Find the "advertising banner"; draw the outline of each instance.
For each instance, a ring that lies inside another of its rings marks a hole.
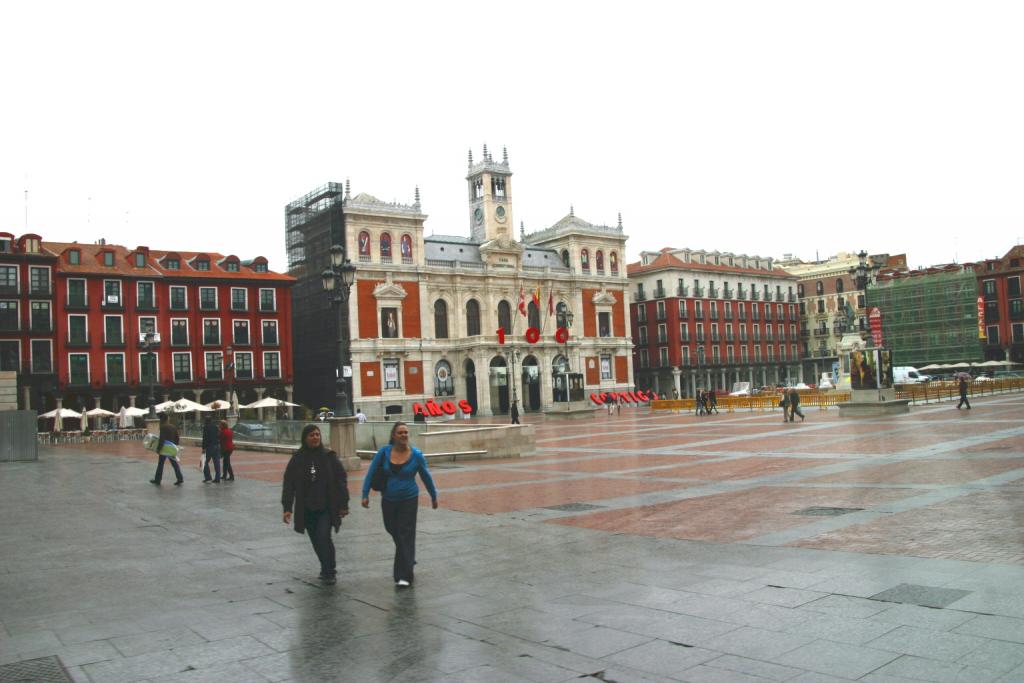
[[[985,302],[983,297],[979,296],[977,300],[978,336],[978,338],[983,340],[986,339],[985,310]]]
[[[869,327],[872,337],[873,346],[877,347],[881,347],[883,343],[882,328],[882,316],[879,307],[872,307],[869,312],[868,318],[869,322]]]

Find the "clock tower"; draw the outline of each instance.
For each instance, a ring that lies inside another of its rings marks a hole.
[[[501,162],[494,162],[485,143],[483,150],[483,160],[475,164],[470,150],[468,158],[469,169],[467,177],[469,196],[469,207],[471,234],[473,241],[480,243],[502,238],[509,240],[514,240],[511,199],[511,172],[509,168],[507,151],[503,149]]]

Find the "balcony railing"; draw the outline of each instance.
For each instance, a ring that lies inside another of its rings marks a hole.
[[[663,344],[667,343],[668,339],[667,334],[663,333],[659,333],[658,336],[658,343]]]
[[[705,336],[702,334],[697,334],[696,337],[696,342],[699,343],[704,343],[705,341]]]
[[[718,321],[719,319],[719,313],[715,310],[714,310],[710,312],[710,320],[714,321]]]
[[[751,289],[750,295],[750,299],[754,301],[759,301],[760,299],[760,293],[759,291],[755,289]]]
[[[768,291],[764,293],[764,301],[769,302],[773,301],[774,300],[774,296],[772,292]]]
[[[747,291],[741,286],[736,288],[736,298],[743,299],[747,298]]]
[[[734,299],[734,290],[727,287],[722,289],[722,297],[726,299]]]
[[[711,340],[713,343],[717,343],[721,341],[720,336],[718,333],[712,333],[711,336]]]
[[[16,296],[19,294],[18,285],[0,285],[0,296]]]
[[[789,292],[787,296],[787,301],[790,303],[794,303],[797,301],[797,297],[795,293]]]
[[[642,302],[648,300],[644,292],[638,292],[633,292],[633,300],[637,302]]]
[[[719,289],[715,287],[708,287],[708,294],[709,298],[719,298]]]
[[[46,282],[47,283],[35,283],[30,285],[30,296],[48,296],[52,294],[52,289],[50,283]]]
[[[656,287],[653,291],[653,295],[655,299],[665,298],[666,294],[664,287]]]
[[[689,290],[687,286],[683,285],[684,286],[677,286],[676,291],[676,295],[679,297],[689,297]]]
[[[656,314],[656,320],[660,322],[665,321],[667,318],[667,314],[665,310],[659,310]]]
[[[693,289],[693,296],[697,298],[703,298],[705,295],[705,290],[703,287],[699,287],[695,286]]]
[[[814,330],[814,336],[828,336],[829,332],[827,328],[818,328]]]

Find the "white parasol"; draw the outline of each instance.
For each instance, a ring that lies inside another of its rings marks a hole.
[[[125,413],[130,417],[140,417],[148,415],[148,410],[143,408],[133,407],[129,407],[125,409]]]
[[[271,397],[266,397],[253,403],[242,406],[240,407],[244,409],[259,409],[266,408],[289,407],[296,407],[298,404]]]
[[[204,405],[185,398],[182,398],[172,403],[172,409],[176,412],[180,412],[180,413],[197,411],[202,412],[208,412],[212,410]]]
[[[40,418],[81,418],[82,414],[70,409],[64,408],[59,409],[47,412],[38,416]]]
[[[111,417],[117,415],[110,411],[103,409],[99,407],[85,411],[85,415],[91,417]]]
[[[225,410],[230,409],[231,405],[228,401],[217,399],[205,405],[210,409],[213,410]]]

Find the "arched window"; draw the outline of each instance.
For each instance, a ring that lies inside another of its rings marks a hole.
[[[590,271],[590,266],[589,251],[586,249],[581,249],[581,266],[584,271]]]
[[[450,396],[454,395],[454,382],[451,365],[446,360],[439,360],[435,366],[434,376],[435,386],[434,396]]]
[[[600,272],[604,272],[604,255],[602,250],[598,250],[595,255],[596,261],[596,269]]]
[[[480,310],[478,302],[474,299],[470,299],[466,305],[467,336],[477,336],[481,334],[480,315]]]
[[[617,253],[613,250],[609,255],[609,261],[610,269],[611,273],[616,274],[618,273],[618,262]]]
[[[359,233],[358,242],[358,252],[361,260],[369,260],[371,254],[370,237],[369,232],[363,231]]]
[[[823,294],[823,282],[819,280],[815,282],[816,290],[816,294],[819,295]]]
[[[568,250],[563,249],[561,255],[562,261],[565,267],[570,267],[570,256]]]
[[[444,339],[449,337],[448,330],[448,324],[447,303],[442,299],[437,299],[434,305],[434,322],[435,338],[440,339]]]
[[[803,284],[798,284],[798,296],[803,298],[804,294],[804,288]]]
[[[401,238],[401,254],[403,263],[412,263],[412,239],[410,235],[404,234]]]
[[[556,307],[556,326],[559,328],[563,328],[567,327],[566,313],[568,309],[566,302],[559,302]]]
[[[380,245],[380,252],[381,260],[387,262],[391,261],[392,251],[392,240],[389,233],[386,232],[381,234],[379,243]]]
[[[540,312],[536,303],[532,299],[528,304],[528,326],[539,330],[541,326],[540,319]]]
[[[841,278],[837,278],[835,286],[836,286],[836,292],[841,294],[844,290],[844,282]]]
[[[505,334],[511,334],[511,309],[510,305],[507,301],[501,300],[498,305],[498,318],[499,328],[505,331]]]

